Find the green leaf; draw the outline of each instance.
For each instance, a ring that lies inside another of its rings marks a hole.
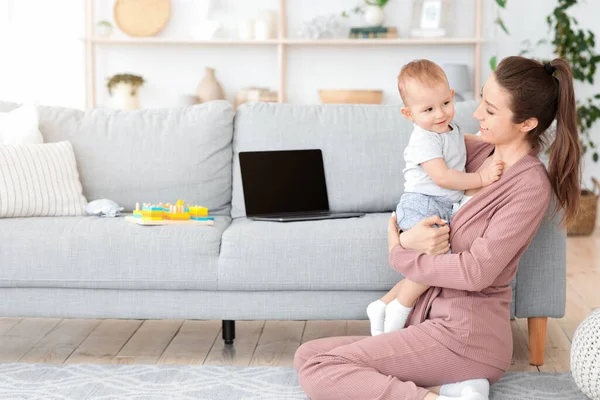
[[[593,154],[593,160],[594,162],[598,162],[599,156],[597,152],[596,152],[594,153]]]
[[[502,8],[506,8],[506,4],[507,0],[496,0],[497,5],[501,7]]]
[[[377,6],[381,8],[385,7],[386,3],[387,5],[388,0],[365,0],[365,3],[369,5]]]
[[[497,56],[493,56],[493,58],[492,56],[489,62],[490,66],[490,67],[492,71],[495,71],[497,67]]]
[[[504,32],[508,35],[510,35],[510,34],[505,25],[503,21],[500,17],[498,17],[495,22],[495,23],[499,25]]]

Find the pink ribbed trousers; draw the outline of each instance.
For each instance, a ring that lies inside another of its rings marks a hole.
[[[298,373],[300,385],[312,400],[354,399],[367,400],[375,399],[414,400],[422,400],[428,392],[425,388],[477,378],[487,378],[491,384],[503,377],[503,370],[465,358],[447,348],[412,325],[402,330],[371,337],[338,337],[318,339],[303,344],[296,352],[294,360],[294,367]]]

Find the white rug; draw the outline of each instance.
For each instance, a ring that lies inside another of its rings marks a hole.
[[[292,368],[272,367],[236,367],[169,365],[102,365],[76,364],[70,365],[48,364],[0,363],[0,400],[26,400],[106,399],[163,400],[169,399],[252,400],[266,399],[307,400],[306,396],[298,384],[296,373]],[[508,373],[503,379],[492,387],[491,400],[571,400],[588,399],[577,388],[569,374],[533,373]]]

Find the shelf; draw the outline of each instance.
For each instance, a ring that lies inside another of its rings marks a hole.
[[[156,38],[152,37],[148,38],[116,38],[93,37],[91,38],[83,38],[82,41],[88,41],[95,44],[116,45],[200,45],[276,45],[280,43],[280,41],[276,39],[264,40],[253,40],[249,41],[243,40],[204,40],[184,39],[162,38]]]
[[[116,45],[212,45],[277,45],[282,44],[294,46],[351,46],[412,45],[465,45],[483,43],[484,39],[470,38],[409,38],[387,39],[318,39],[314,40],[300,39],[280,39],[258,40],[205,40],[183,39],[161,38],[111,38],[93,37],[81,39],[95,44]]]
[[[96,104],[96,88],[98,81],[96,77],[96,55],[98,47],[112,46],[187,46],[237,49],[241,46],[248,46],[256,49],[261,48],[276,52],[278,83],[276,87],[279,102],[287,102],[288,73],[293,70],[288,66],[288,60],[295,60],[288,55],[299,48],[316,50],[318,48],[330,50],[339,49],[364,48],[395,51],[398,47],[404,47],[408,53],[419,55],[419,46],[428,46],[432,48],[446,46],[454,47],[461,46],[471,47],[473,55],[473,78],[474,96],[481,85],[483,34],[483,0],[473,0],[474,22],[474,30],[471,37],[448,37],[414,38],[407,37],[388,39],[309,39],[289,37],[287,4],[290,0],[271,0],[278,3],[277,37],[269,40],[241,40],[237,39],[197,40],[189,36],[171,37],[131,37],[120,34],[110,37],[101,37],[96,34],[95,0],[84,0],[84,32],[81,40],[84,44],[85,56],[85,96],[86,108],[94,108]]]
[[[288,45],[317,46],[333,46],[337,45],[344,46],[368,46],[391,45],[458,45],[483,43],[484,39],[468,38],[399,38],[397,39],[323,39],[319,40],[291,39],[285,39],[281,42]]]

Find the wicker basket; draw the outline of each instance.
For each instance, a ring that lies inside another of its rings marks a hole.
[[[600,191],[600,184],[598,180],[592,177],[594,187],[592,191],[588,190],[582,190],[580,200],[580,210],[574,221],[567,230],[567,234],[570,236],[587,235],[591,235],[595,228],[597,215],[597,207]]]
[[[318,93],[323,104],[381,104],[383,92],[382,90],[346,90],[342,89],[338,90],[334,89],[321,89]]]

